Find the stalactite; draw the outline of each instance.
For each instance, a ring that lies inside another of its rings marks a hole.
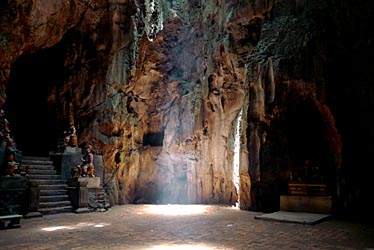
[[[265,93],[262,84],[261,75],[262,71],[260,65],[258,65],[257,68],[257,72],[252,74],[252,80],[250,83],[249,90],[250,100],[249,105],[250,107],[249,112],[249,116],[251,121],[262,121],[264,120],[265,112]]]
[[[266,102],[266,110],[270,109],[269,108],[269,105],[273,103],[275,98],[275,83],[273,65],[272,60],[270,57],[268,60],[267,69],[267,73],[265,77],[265,84]]]

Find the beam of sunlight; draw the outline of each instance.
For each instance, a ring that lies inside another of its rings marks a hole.
[[[64,226],[60,226],[46,227],[41,229],[42,231],[53,232],[51,231],[66,230],[72,230],[84,227],[90,227],[99,228],[107,226],[111,225],[110,224],[104,223],[92,223],[82,222],[84,223],[79,223],[75,225]]]
[[[177,216],[202,214],[208,211],[209,206],[205,205],[176,205],[172,204],[174,205],[146,205],[145,208],[145,212],[162,215]]]
[[[234,148],[233,167],[233,176],[234,184],[238,193],[238,197],[237,206],[235,207],[239,207],[240,193],[239,183],[240,183],[239,177],[240,157],[240,143],[241,143],[240,139],[241,133],[240,133],[242,114],[242,109],[241,109],[238,116],[237,121],[236,129],[235,133]]]

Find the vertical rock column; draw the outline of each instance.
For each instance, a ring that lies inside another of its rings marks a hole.
[[[212,72],[208,78],[208,84],[209,90],[207,102],[207,130],[209,147],[205,147],[208,158],[209,166],[205,166],[211,175],[212,185],[212,201],[220,203],[236,203],[237,192],[233,180],[233,174],[232,153],[229,144],[233,140],[231,132],[235,129],[234,122],[243,106],[244,96],[243,84],[241,79],[241,75],[236,72],[236,62],[232,59],[231,55],[222,43],[218,48],[216,59],[216,69]]]
[[[261,201],[262,200],[261,193],[261,168],[260,151],[262,143],[266,140],[266,133],[264,128],[268,122],[266,119],[266,107],[274,101],[274,96],[275,88],[273,68],[271,59],[269,59],[267,65],[261,66],[259,63],[256,68],[252,68],[252,71],[249,75],[249,106],[248,110],[249,132],[248,146],[249,154],[249,173],[251,182],[249,207],[253,210],[261,210],[262,206]],[[267,72],[263,72],[262,67],[267,68]],[[265,97],[265,89],[267,94]]]

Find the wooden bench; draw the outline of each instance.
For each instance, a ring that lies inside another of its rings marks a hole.
[[[22,218],[22,215],[16,214],[12,214],[14,215],[6,215],[0,216],[0,229],[13,228],[20,228],[20,218]]]

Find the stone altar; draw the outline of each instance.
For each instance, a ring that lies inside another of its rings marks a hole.
[[[29,202],[28,191],[29,193],[30,183],[28,177],[22,176],[0,176],[0,215],[21,214],[25,214],[28,210]]]
[[[97,188],[101,187],[101,181],[100,177],[78,177],[78,181],[79,183],[86,182],[87,182],[87,188]]]

